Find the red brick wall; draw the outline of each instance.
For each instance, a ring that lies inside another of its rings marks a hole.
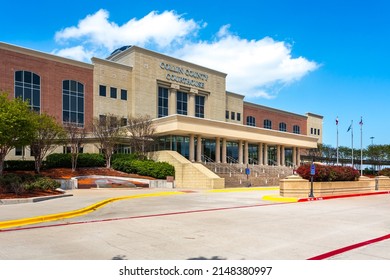
[[[60,62],[11,51],[0,49],[0,90],[8,92],[10,97],[14,97],[14,73],[19,70],[30,71],[35,73],[41,77],[41,112],[45,112],[55,117],[62,124],[62,80],[74,80],[84,84],[84,121],[86,126],[92,123],[93,113],[93,69]]]
[[[287,132],[293,133],[293,126],[296,125],[300,126],[300,134],[305,135],[307,134],[307,117],[288,113],[288,112],[277,111],[270,108],[266,108],[247,105],[249,104],[244,104],[244,113],[243,111],[244,117],[243,122],[246,126],[246,120],[247,116],[251,116],[255,117],[256,121],[256,126],[263,128],[264,126],[264,120],[268,119],[272,121],[272,130],[279,130],[279,123],[282,122],[286,123]]]

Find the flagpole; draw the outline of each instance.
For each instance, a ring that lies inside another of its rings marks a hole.
[[[339,136],[338,121],[338,116],[336,119],[337,136],[336,145],[337,145],[336,148],[336,156],[337,160],[336,161],[338,166],[339,164]]]
[[[362,116],[359,125],[360,123],[361,136],[361,140],[360,138],[361,142],[361,169],[360,167],[361,171],[361,176],[363,176],[363,136],[362,129],[363,125]]]
[[[354,156],[353,141],[353,119],[351,122],[351,142],[352,148],[351,146],[352,152],[352,169],[354,166]]]

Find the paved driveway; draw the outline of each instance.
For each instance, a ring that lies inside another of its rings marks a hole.
[[[88,214],[69,219],[37,224],[15,228],[3,229],[0,233],[0,259],[31,260],[61,259],[77,260],[81,259],[98,260],[119,259],[168,260],[205,259],[256,260],[301,260],[313,258],[326,259],[356,259],[390,260],[390,195],[377,195],[294,203],[277,203],[262,200],[263,195],[276,194],[277,191],[266,189],[262,191],[257,190],[219,193],[202,191],[181,193],[163,196],[154,196],[119,200],[108,204]],[[74,196],[36,203],[0,206],[0,220],[6,220],[78,209],[107,198],[132,194],[147,193],[160,194],[162,190],[127,191],[101,190],[76,190]]]

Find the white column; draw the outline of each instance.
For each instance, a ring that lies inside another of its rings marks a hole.
[[[189,160],[192,162],[194,162],[195,158],[195,137],[192,133],[190,136],[189,149]]]
[[[224,137],[222,140],[222,163],[226,163],[227,161],[226,157],[227,151],[227,145],[226,140]]]
[[[220,149],[220,137],[217,137],[215,141],[216,141],[215,150],[215,158],[216,156],[215,161],[216,163],[220,163],[221,162]]]
[[[281,152],[280,154],[281,147],[280,145],[276,145],[277,154],[277,158],[276,162],[277,166],[280,166],[281,164],[281,160],[280,162],[281,156]]]
[[[281,162],[282,160],[281,165],[284,166],[286,165],[285,158],[285,147],[283,146],[281,146]]]
[[[243,141],[241,140],[239,140],[238,145],[238,162],[239,164],[243,164]]]
[[[198,134],[197,141],[197,162],[201,162],[202,161],[201,157],[202,153],[202,137],[199,135]]]
[[[264,144],[260,143],[258,145],[258,163],[259,165],[263,165],[263,145]]]
[[[249,145],[247,141],[245,141],[244,144],[244,164],[248,164],[249,162]]]
[[[268,144],[264,144],[264,165],[268,165]]]

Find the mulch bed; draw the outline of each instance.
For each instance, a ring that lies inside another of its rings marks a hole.
[[[106,168],[80,168],[73,172],[70,168],[54,168],[50,169],[42,170],[40,174],[44,176],[49,177],[55,179],[69,179],[73,177],[95,175],[121,177],[132,178],[155,179],[151,177],[142,176],[135,174],[130,174]],[[0,199],[25,198],[37,197],[42,196],[48,196],[53,195],[60,194],[63,192],[57,191],[37,191],[19,194],[9,193],[5,193],[0,191]],[[78,188],[83,189],[95,188],[96,186],[94,178],[87,178],[78,180]],[[133,181],[131,182],[138,187],[147,187],[149,185]],[[34,174],[34,171],[20,171],[12,173],[21,174]],[[112,188],[119,187],[119,184],[112,184]]]

